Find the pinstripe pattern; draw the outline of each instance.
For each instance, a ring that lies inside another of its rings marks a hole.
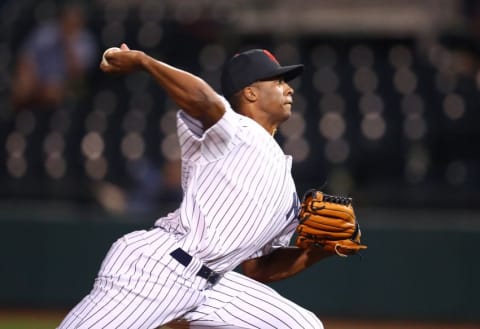
[[[182,185],[184,197],[179,209],[156,221],[154,230],[131,232],[114,243],[103,262],[92,290],[66,317],[59,328],[154,328],[180,317],[192,321],[192,327],[253,328],[323,328],[321,323],[312,313],[285,299],[269,287],[232,271],[244,260],[268,254],[276,248],[287,246],[296,227],[296,212],[298,201],[291,173],[291,158],[286,156],[272,137],[256,122],[234,112],[224,99],[227,111],[220,121],[204,132],[200,123],[182,111],[177,114],[178,135],[182,153]],[[225,276],[212,288],[196,274],[203,264],[220,273]],[[180,247],[194,257],[186,268],[170,256],[170,252]]]
[[[201,265],[200,261],[192,262],[187,268],[181,265],[168,254],[179,246],[169,233],[159,229],[148,231],[136,231],[125,236],[113,244],[102,265],[91,293],[80,302],[69,314],[59,328],[153,328],[180,316],[205,300],[202,290],[206,285],[205,280],[195,275]]]
[[[189,253],[203,260],[206,265],[219,272],[225,272],[233,269],[246,259],[257,257],[270,252],[275,248],[288,245],[295,228],[295,212],[291,211],[293,205],[297,205],[296,191],[291,175],[291,158],[285,155],[277,143],[266,130],[253,120],[235,113],[225,100],[227,111],[221,120],[204,133],[199,122],[181,111],[178,115],[178,134],[182,152],[182,185],[184,189],[184,199],[177,216],[159,219],[156,224],[163,227],[174,227],[188,237],[186,248]]]
[[[221,282],[206,292],[208,301],[184,317],[190,324],[190,328],[210,328],[214,327],[229,328],[260,328],[264,329],[285,328],[323,328],[321,321],[312,313],[281,296],[271,288],[236,272],[227,272]]]

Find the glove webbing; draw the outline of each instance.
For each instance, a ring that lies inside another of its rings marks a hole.
[[[338,203],[336,204],[348,205],[352,203],[352,198],[348,197],[336,196],[325,194],[323,194],[323,201],[325,202]]]
[[[323,196],[323,202],[328,202],[340,204],[345,205],[350,205],[352,202],[352,198],[349,197],[337,196],[326,194],[322,192]],[[318,190],[312,189],[311,189],[306,192],[305,193],[302,199],[304,201],[307,197],[311,195],[313,199],[317,191]]]

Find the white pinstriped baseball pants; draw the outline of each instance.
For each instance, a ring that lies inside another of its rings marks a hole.
[[[208,328],[221,326],[225,328],[323,328],[321,321],[311,312],[288,300],[269,287],[236,272],[227,272],[214,287],[208,287],[206,280],[196,275],[202,263],[195,259],[186,267],[170,256],[169,252],[181,246],[170,234],[160,229],[147,231],[136,231],[126,235],[115,242],[103,261],[92,291],[70,311],[58,328],[62,329],[85,328],[139,328],[152,329],[178,318],[184,319],[190,322],[190,328]]]

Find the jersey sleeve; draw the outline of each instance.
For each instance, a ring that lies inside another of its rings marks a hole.
[[[190,160],[198,162],[211,162],[221,157],[233,147],[233,138],[236,134],[239,128],[239,115],[232,110],[230,104],[222,97],[225,108],[225,112],[221,119],[208,129],[204,130],[201,122],[195,119],[182,110],[177,113],[177,131],[182,157],[185,160]]]

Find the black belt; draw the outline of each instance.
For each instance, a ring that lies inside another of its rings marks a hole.
[[[196,275],[201,277],[207,280],[210,284],[214,285],[220,280],[221,276],[220,274],[215,272],[203,264],[202,266]],[[193,257],[182,249],[178,248],[169,254],[180,263],[186,267],[191,262]]]

